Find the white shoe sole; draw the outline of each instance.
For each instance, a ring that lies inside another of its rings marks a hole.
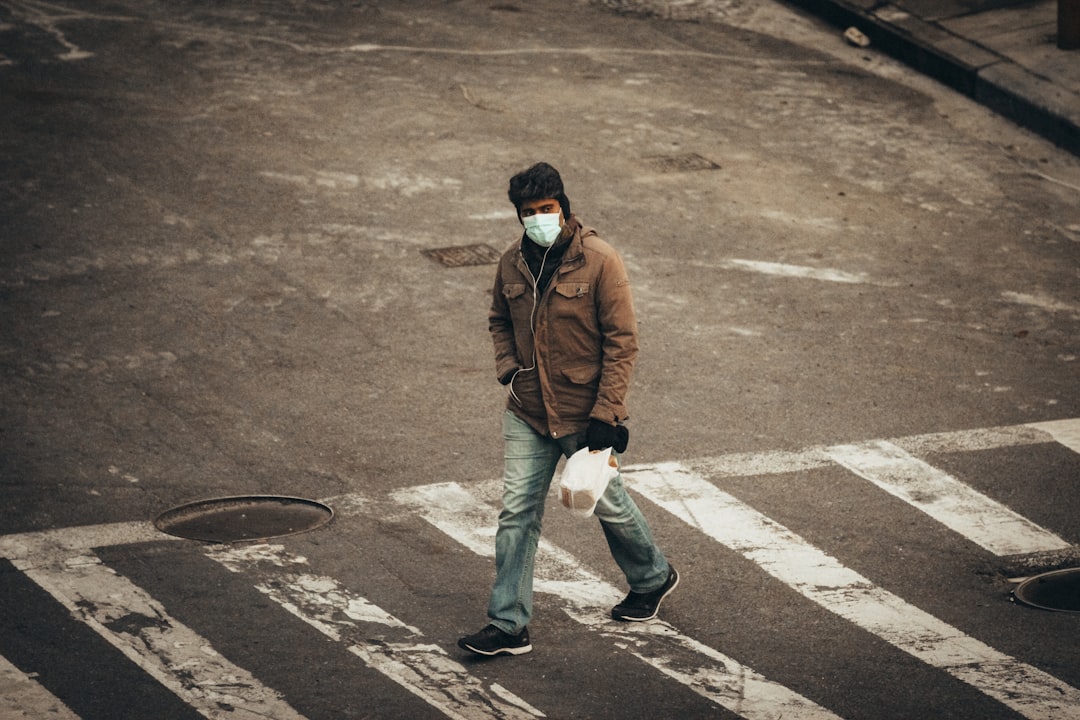
[[[508,655],[521,655],[531,652],[532,648],[531,644],[525,646],[509,648],[500,648],[496,650],[485,651],[472,646],[464,642],[461,647],[471,652],[482,656],[491,657],[505,654]]]

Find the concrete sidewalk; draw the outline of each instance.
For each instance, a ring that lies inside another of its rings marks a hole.
[[[896,0],[890,3],[873,0],[784,0],[843,28],[855,27],[871,40],[872,46],[908,64],[1073,153],[1080,156],[1080,50],[1062,50],[1057,47],[1058,19],[1057,0]]]

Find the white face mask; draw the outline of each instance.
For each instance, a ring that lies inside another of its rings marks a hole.
[[[533,242],[542,247],[551,247],[561,233],[560,212],[555,213],[538,213],[524,218],[523,222],[526,234]]]

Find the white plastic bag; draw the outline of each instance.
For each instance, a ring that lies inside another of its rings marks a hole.
[[[618,475],[618,458],[612,455],[612,447],[592,452],[586,447],[576,451],[566,462],[559,482],[560,498],[563,505],[580,517],[588,517],[592,515],[598,501],[605,491],[609,481]]]

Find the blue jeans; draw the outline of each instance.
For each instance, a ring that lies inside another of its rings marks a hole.
[[[503,432],[505,441],[503,503],[496,536],[496,577],[489,603],[488,615],[492,624],[507,633],[517,634],[529,623],[532,613],[533,576],[535,556],[540,536],[546,497],[560,457],[572,455],[584,441],[584,433],[559,439],[542,436],[508,410],[503,417]],[[668,562],[655,543],[650,528],[636,505],[624,488],[620,475],[611,481],[596,507],[595,514],[600,522],[613,558],[624,574],[632,591],[649,592],[663,586],[669,571]]]

